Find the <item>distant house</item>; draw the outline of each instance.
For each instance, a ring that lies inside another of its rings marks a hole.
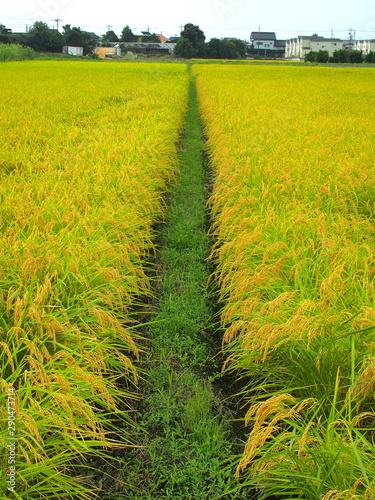
[[[350,40],[343,40],[342,43],[343,44],[342,48],[346,50],[354,50],[356,42],[352,39],[348,39]]]
[[[134,33],[132,42],[145,43],[157,43],[156,39],[151,42],[147,42],[147,37],[149,37],[153,35],[148,31],[141,31],[141,34],[135,34]],[[160,43],[170,43],[171,41],[170,39],[161,34],[155,34],[155,36],[159,38]]]
[[[161,34],[156,34],[157,37],[159,37],[161,43],[170,43],[171,41],[170,39]]]
[[[363,54],[367,55],[370,51],[375,52],[375,39],[370,39],[372,40],[359,40],[355,42],[354,49],[362,51]]]
[[[285,52],[286,44],[286,40],[276,40],[276,42],[274,44],[274,49],[277,50],[283,50],[281,51]]]
[[[330,57],[333,53],[335,51],[343,48],[343,44],[342,40],[335,38],[326,38],[313,35],[315,36],[301,36],[286,41],[285,52],[286,58],[297,59],[304,59],[307,53],[311,51],[318,52],[321,50],[328,51]]]
[[[74,56],[83,56],[83,47],[75,46],[63,46],[62,53],[67,54]]]
[[[260,32],[252,32],[250,36],[250,39],[252,43],[254,49],[262,49],[273,50],[275,45],[276,39],[276,34],[273,32],[262,32],[258,31]]]
[[[278,51],[284,53],[285,49],[286,41],[284,40],[277,40],[275,32],[264,32],[256,31],[251,33],[250,37],[251,47],[255,50],[262,51],[262,55],[264,53],[265,56],[267,56],[267,51],[270,51],[269,55],[271,55],[273,51]]]

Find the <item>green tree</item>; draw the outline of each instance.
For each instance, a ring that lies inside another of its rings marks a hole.
[[[190,58],[194,57],[195,53],[195,52],[194,48],[192,44],[188,39],[182,37],[180,38],[179,38],[176,44],[174,51],[174,55],[177,57],[190,59]]]
[[[110,30],[105,33],[106,37],[109,42],[118,42],[119,40],[118,36],[116,34],[113,30]]]
[[[84,55],[86,55],[92,52],[96,44],[94,39],[93,34],[85,31],[82,31],[80,27],[75,27],[71,28],[71,25],[67,25],[63,26],[63,33],[64,41],[65,45],[67,45],[83,47],[83,51]]]
[[[336,63],[345,63],[349,61],[349,54],[347,50],[340,49],[335,51],[334,52],[332,56],[331,61],[331,62]]]
[[[217,38],[211,38],[209,42],[205,44],[205,58],[214,59],[218,59],[220,58],[221,46],[221,40]]]
[[[246,49],[247,49],[246,45],[242,40],[238,39],[231,39],[230,41],[235,45],[238,56],[237,58],[243,59],[244,58],[245,58],[246,53]]]
[[[0,35],[5,35],[12,32],[12,30],[8,28],[7,29],[5,25],[0,23]]]
[[[133,42],[135,37],[132,31],[127,24],[123,29],[121,35],[121,41],[124,42]]]
[[[185,24],[183,31],[181,33],[181,37],[190,41],[191,44],[196,51],[198,51],[204,43],[206,38],[203,32],[198,26],[191,23],[187,23],[189,24]]]
[[[352,63],[362,63],[364,58],[363,57],[362,51],[356,50],[350,50],[349,53],[349,62]]]
[[[222,40],[221,45],[221,52],[220,54],[221,58],[226,59],[237,59],[240,57],[239,56],[235,43],[232,42],[234,41],[226,40]]]
[[[142,37],[142,42],[149,43],[160,43],[160,39],[154,32],[153,34],[145,36]]]
[[[317,60],[317,55],[318,53],[314,51],[309,51],[305,56],[305,62],[316,62]]]
[[[329,59],[329,52],[325,50],[319,50],[317,54],[317,62],[322,63],[327,63]]]
[[[29,31],[29,35],[27,45],[31,47],[36,51],[57,52],[62,52],[62,48],[64,43],[64,38],[62,34],[58,31],[54,29],[50,29],[46,23],[40,21],[36,21]]]
[[[336,51],[335,51],[330,59],[330,62],[337,63],[362,63],[364,59],[362,52],[363,51],[353,50],[347,50],[341,49]]]
[[[234,40],[223,40],[216,38],[212,38],[205,46],[205,53],[204,57],[208,58],[217,59],[238,59],[244,56],[244,48],[239,40],[240,44],[236,44]]]
[[[370,51],[365,57],[365,62],[368,63],[375,63],[375,53],[374,51]]]
[[[0,23],[0,43],[5,44],[12,43],[12,38],[8,35],[11,34],[11,30],[7,28],[6,27],[4,24]],[[17,43],[17,41],[13,39],[14,43]]]
[[[82,46],[82,33],[80,29],[75,27],[71,28],[71,25],[66,24],[68,25],[63,26],[63,35],[65,39],[65,43],[66,45],[75,46]]]
[[[108,39],[106,34],[103,34],[101,37],[101,45],[104,47],[110,47],[111,45]]]

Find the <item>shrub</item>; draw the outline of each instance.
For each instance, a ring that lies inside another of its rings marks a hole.
[[[305,62],[317,62],[317,55],[318,53],[314,51],[309,51],[305,56]]]
[[[36,52],[31,48],[16,44],[0,44],[0,62],[33,59],[36,57]]]
[[[319,52],[317,54],[317,62],[322,63],[327,63],[329,59],[329,52],[325,50],[319,50]]]

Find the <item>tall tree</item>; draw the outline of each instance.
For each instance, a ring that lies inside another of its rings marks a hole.
[[[108,39],[106,34],[103,34],[101,37],[101,45],[104,47],[110,47],[111,45],[109,40]]]
[[[12,30],[8,28],[7,29],[5,25],[0,23],[0,35],[4,35],[12,32]]]
[[[245,53],[245,47],[244,43],[240,40],[235,39],[231,40],[224,40],[213,38],[205,45],[205,52],[204,57],[208,58],[217,59],[239,59],[244,57]]]
[[[118,36],[116,34],[113,30],[110,30],[105,33],[106,37],[109,42],[118,42],[119,40]]]
[[[374,51],[370,51],[365,57],[365,62],[370,63],[375,63],[375,53]]]
[[[195,51],[193,47],[191,42],[187,39],[182,37],[180,37],[177,42],[174,51],[174,56],[182,58],[191,59],[194,55]]]
[[[242,59],[245,58],[246,52],[246,45],[242,40],[238,39],[232,39],[231,41],[236,47],[238,58]]]
[[[30,29],[29,32],[29,38],[28,45],[32,47],[35,51],[57,52],[61,52],[63,47],[64,39],[63,35],[58,31],[54,29],[50,29],[47,24],[41,21],[36,21]]]
[[[198,26],[191,23],[187,23],[189,24],[185,24],[183,31],[181,33],[181,37],[186,39],[190,41],[193,47],[193,48],[197,50],[205,41],[206,38],[203,32]]]
[[[134,40],[134,35],[131,29],[130,29],[128,25],[126,25],[123,29],[121,35],[121,41],[124,42],[133,42]]]
[[[63,28],[64,43],[67,45],[83,47],[83,51],[84,55],[91,53],[96,44],[94,39],[93,34],[85,31],[82,31],[80,27],[75,27],[71,28],[71,25],[66,24]]]

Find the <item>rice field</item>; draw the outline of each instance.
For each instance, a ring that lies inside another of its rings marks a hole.
[[[213,175],[213,188],[208,205],[212,219],[210,234],[214,242],[210,258],[219,287],[225,372],[242,381],[242,419],[248,431],[242,454],[234,459],[239,488],[229,486],[236,498],[327,500],[375,500],[374,438],[375,338],[375,240],[374,69],[251,64],[208,64],[192,63]],[[31,61],[0,64],[0,132],[3,139],[0,154],[0,454],[0,500],[10,497],[15,466],[17,486],[13,498],[42,499],[92,499],[95,482],[86,477],[96,458],[133,445],[134,405],[140,395],[136,383],[145,376],[137,363],[145,344],[135,311],[152,299],[152,287],[146,269],[155,251],[154,223],[165,216],[164,196],[178,170],[177,146],[187,107],[190,75],[185,64],[66,61]],[[181,228],[192,225],[187,213],[177,206],[179,234],[175,235],[176,253],[169,252],[168,268],[188,260],[180,244],[187,239]],[[209,436],[202,412],[205,394],[198,394],[188,408],[194,424],[203,429],[208,449],[225,437]],[[152,485],[157,494],[179,492],[181,471],[176,469],[169,480]],[[164,406],[173,388],[157,379],[154,390]],[[183,486],[185,493],[206,495],[196,476]],[[161,299],[177,304],[182,294],[181,280]],[[180,319],[203,331],[196,316],[182,310]],[[170,421],[162,406],[159,413],[146,415],[149,422]],[[168,428],[172,448],[183,445],[178,432]],[[157,478],[140,461],[136,477]],[[178,352],[163,362],[178,368]],[[184,279],[194,288],[192,277],[183,263]],[[195,140],[200,135],[198,120],[192,117]],[[183,408],[188,396],[185,387],[179,403]],[[183,345],[183,335],[174,330],[173,336]],[[139,490],[131,488],[128,497],[135,498]],[[185,348],[183,362],[188,364],[190,354]],[[151,498],[141,488],[138,498]],[[202,292],[212,286],[202,282]]]
[[[8,498],[14,454],[9,445],[16,447],[17,489],[14,498],[91,498],[89,482],[80,480],[80,466],[88,456],[104,455],[110,448],[130,445],[129,430],[133,424],[130,414],[140,373],[136,363],[140,349],[139,335],[132,314],[139,297],[150,295],[149,280],[145,273],[145,264],[154,250],[152,223],[163,215],[163,195],[176,170],[176,146],[186,105],[188,83],[185,65],[35,61],[5,64],[0,67],[0,132],[3,139],[0,154],[1,205],[0,210],[0,367],[1,456],[0,499]],[[8,427],[9,416],[15,410],[17,428]]]
[[[217,267],[216,275],[220,284],[220,300],[225,302],[220,318],[225,332],[223,347],[227,355],[226,369],[245,380],[246,408],[242,416],[248,426],[248,440],[238,461],[237,475],[247,486],[258,491],[258,498],[301,498],[310,500],[375,499],[374,445],[375,329],[374,289],[375,141],[374,121],[375,117],[374,71],[370,69],[266,66],[222,66],[211,64],[194,67],[214,176],[214,187],[210,202],[214,223],[211,230],[216,240],[212,255]]]

